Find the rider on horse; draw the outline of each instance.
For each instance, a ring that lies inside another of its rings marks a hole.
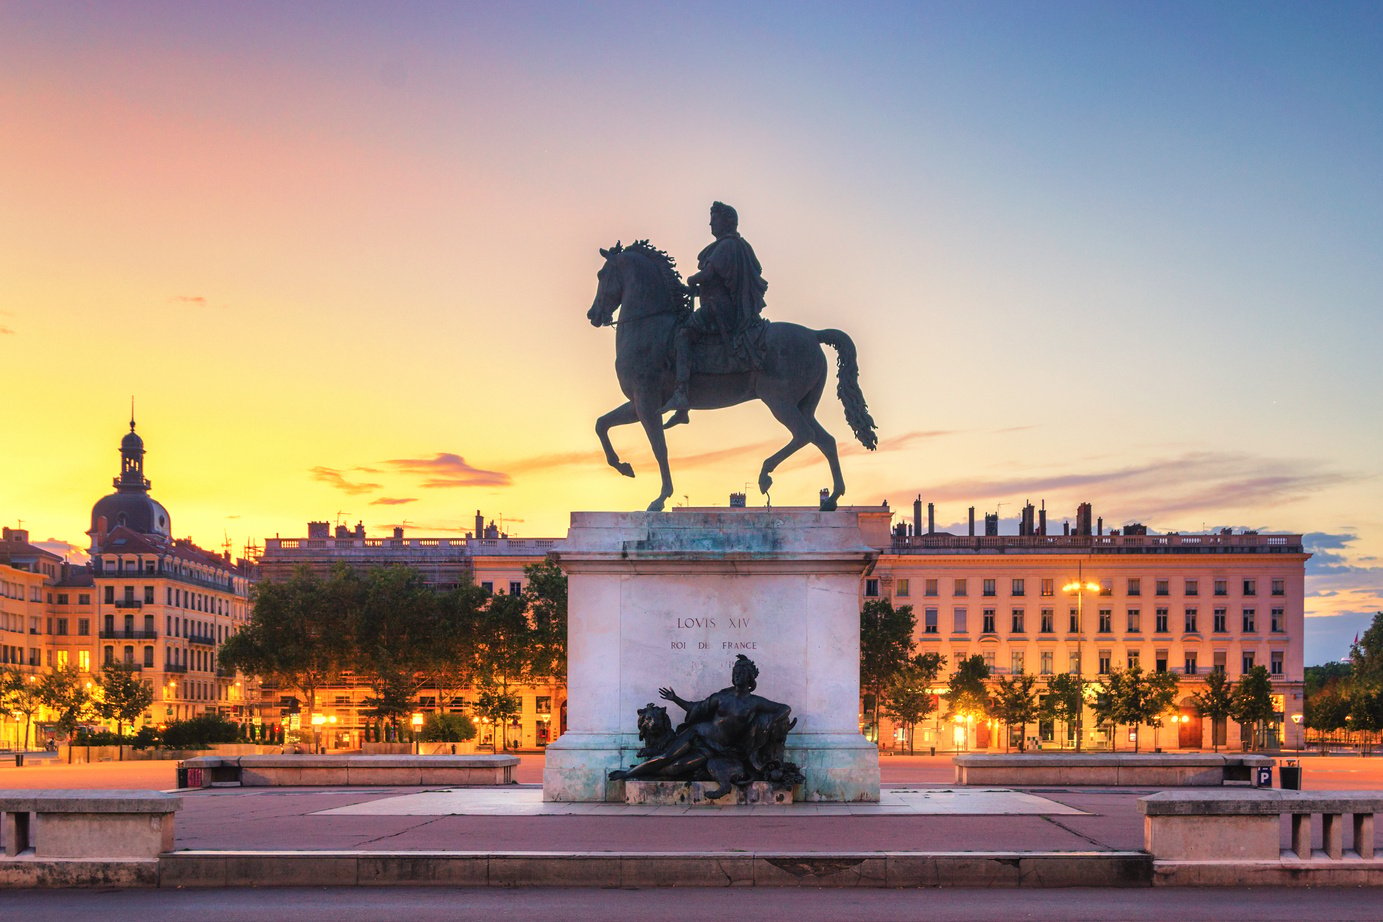
[[[756,352],[750,335],[764,323],[760,315],[765,305],[764,294],[767,288],[760,265],[750,245],[737,233],[738,215],[733,207],[717,201],[710,208],[710,228],[716,240],[698,254],[698,271],[686,280],[688,287],[700,297],[702,305],[676,334],[674,344],[676,387],[667,407],[674,412],[667,427],[689,422],[688,384],[692,370],[691,349],[693,341],[717,340],[723,349],[738,355],[746,367],[756,364],[753,357]]]

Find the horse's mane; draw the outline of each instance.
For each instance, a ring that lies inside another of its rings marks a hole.
[[[623,246],[618,242],[607,251],[611,255],[626,252],[638,253],[652,261],[657,269],[668,297],[673,300],[680,309],[691,312],[690,293],[677,270],[675,258],[652,245],[648,239],[636,240],[628,246]]]

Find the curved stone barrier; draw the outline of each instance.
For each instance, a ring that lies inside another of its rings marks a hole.
[[[513,783],[513,771],[520,761],[516,755],[390,755],[259,755],[232,757],[200,757],[183,761],[183,768],[201,770],[202,786],[218,783],[238,783],[242,786],[322,786],[355,785],[401,786],[434,785],[479,786]]]
[[[1217,753],[1094,753],[990,754],[971,753],[954,756],[956,783],[966,785],[1091,785],[1171,787],[1182,786],[1217,786],[1236,782],[1252,784],[1256,768],[1273,766],[1274,758],[1262,755]]]

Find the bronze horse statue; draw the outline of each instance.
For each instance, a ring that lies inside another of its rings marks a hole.
[[[671,257],[642,239],[624,248],[619,244],[600,251],[606,262],[599,271],[597,292],[587,316],[593,326],[616,325],[616,375],[627,402],[598,418],[595,426],[609,465],[627,477],[634,477],[633,467],[619,458],[608,437],[610,428],[637,422],[642,424],[659,467],[662,482],[659,494],[648,506],[648,511],[663,511],[665,501],[673,494],[662,415],[675,387],[673,342],[677,329],[691,317],[690,295]],[[820,509],[831,511],[845,490],[834,439],[813,416],[828,378],[827,362],[821,343],[837,350],[838,374],[837,392],[854,435],[870,451],[877,447],[876,429],[859,386],[855,344],[841,330],[812,330],[794,323],[766,323],[760,360],[747,370],[712,375],[694,367],[688,393],[692,409],[717,409],[760,399],[791,435],[790,442],[763,462],[758,481],[760,491],[767,494],[775,468],[804,445],[814,444],[826,458],[832,475],[832,492],[821,498]],[[619,321],[613,319],[616,309],[621,310]]]

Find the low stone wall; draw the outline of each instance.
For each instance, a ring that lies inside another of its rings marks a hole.
[[[491,755],[256,755],[236,757],[202,757],[185,760],[184,768],[203,770],[204,783],[208,785],[213,777],[222,778],[234,770],[242,786],[314,786],[359,785],[399,786],[433,785],[480,786],[512,783],[514,769],[520,762],[517,756]]]
[[[179,760],[210,755],[230,756],[271,753],[278,754],[282,747],[256,744],[214,744],[209,749],[191,750],[174,750],[158,748],[134,749],[129,746],[66,746],[67,760],[72,764],[80,764],[116,761]]]
[[[152,860],[173,847],[173,815],[181,806],[181,797],[154,791],[54,789],[46,790],[0,790],[0,832],[5,860],[30,856],[36,859],[121,859]]]
[[[1255,769],[1275,764],[1272,757],[1246,754],[1064,753],[1060,754],[965,754],[954,757],[956,783],[964,785],[1092,785],[1169,787],[1186,786],[1215,786],[1238,782],[1252,785]]]
[[[1383,794],[1377,791],[1304,792],[1266,789],[1213,792],[1167,791],[1139,799],[1139,807],[1145,818],[1145,848],[1154,858],[1154,882],[1170,885],[1347,885],[1383,886],[1383,860],[1375,857],[1375,815],[1383,810]],[[1290,817],[1290,849],[1280,848],[1283,818]],[[1320,829],[1320,848],[1314,848],[1313,826]],[[1345,848],[1345,829],[1350,826],[1349,848]]]

